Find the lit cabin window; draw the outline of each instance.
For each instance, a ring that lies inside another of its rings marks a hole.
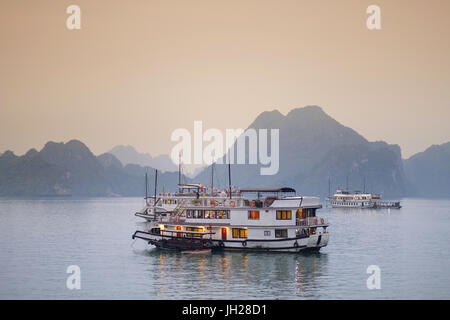
[[[287,229],[275,229],[275,237],[278,238],[287,238],[288,234],[287,233]]]
[[[307,216],[307,210],[305,209],[298,209],[297,212],[297,218],[300,219],[305,219]]]
[[[232,234],[233,238],[247,238],[247,229],[241,228],[233,228],[232,230]]]
[[[291,210],[277,210],[276,213],[276,219],[279,220],[291,220]]]
[[[259,220],[260,216],[260,211],[248,211],[248,219],[251,220]]]
[[[192,231],[199,232],[203,232],[203,228],[199,227],[186,227],[186,231]],[[196,237],[200,237],[203,235],[199,234],[191,234],[191,236]]]

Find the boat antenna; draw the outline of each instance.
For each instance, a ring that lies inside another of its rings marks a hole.
[[[346,177],[346,190],[348,191],[349,190],[348,179],[348,174]]]
[[[365,175],[363,180],[364,182],[363,189],[363,193],[365,193],[366,185],[366,178]]]
[[[178,178],[179,192],[181,192],[181,185],[180,187],[181,181],[181,151],[179,154],[179,171],[178,169],[179,173]]]
[[[231,166],[229,162],[228,165],[228,176],[229,180],[228,178],[229,182],[229,193],[230,199],[232,198],[231,191]]]
[[[328,182],[328,197],[332,196],[331,195],[331,179],[329,175]]]
[[[157,188],[157,179],[158,171],[159,170],[155,169],[155,180],[154,195],[154,203],[156,206],[156,202]]]

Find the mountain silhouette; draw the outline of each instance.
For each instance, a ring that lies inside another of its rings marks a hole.
[[[113,154],[123,165],[132,164],[136,164],[142,166],[149,166],[164,172],[169,171],[174,172],[178,170],[177,166],[174,164],[168,155],[160,155],[156,157],[152,157],[150,154],[142,153],[137,152],[132,146],[128,146],[118,145],[111,149],[108,153]]]
[[[241,187],[256,187],[290,186],[295,188],[299,194],[325,196],[339,186],[344,187],[348,184],[349,189],[380,193],[386,198],[406,196],[450,197],[450,143],[432,146],[406,160],[402,160],[400,147],[382,141],[370,142],[354,130],[339,123],[316,105],[293,109],[286,116],[275,110],[261,113],[247,128],[259,129],[279,129],[279,171],[274,175],[261,175],[260,169],[268,165],[256,164],[232,164],[232,184]],[[145,154],[139,154],[133,147],[116,146],[112,151],[121,157],[108,152],[96,157],[83,142],[72,140],[66,143],[49,142],[39,151],[32,149],[22,156],[18,156],[9,150],[0,155],[0,196],[143,196],[145,192],[144,175],[148,173],[148,191],[151,195],[154,191],[155,168],[146,164],[157,159]],[[176,172],[158,172],[158,190],[176,191],[178,181],[178,173],[175,166],[167,156],[158,167],[169,166]],[[216,163],[214,167],[214,186],[228,187],[228,165]],[[183,176],[181,181],[189,183],[193,181],[207,184],[211,182],[211,166],[207,166],[193,180]],[[248,140],[245,157],[247,163],[249,156]],[[272,153],[272,147],[269,143],[268,152]],[[236,151],[236,142],[232,148]]]
[[[414,188],[406,177],[403,167],[400,149],[398,145],[390,145],[384,142],[370,142],[351,128],[344,126],[328,115],[319,106],[306,106],[308,107],[293,109],[285,117],[277,110],[261,113],[249,127],[256,129],[279,129],[279,170],[277,174],[264,176],[260,174],[261,165],[248,165],[232,164],[232,184],[242,187],[261,186],[278,186],[285,185],[295,187],[298,193],[324,196],[328,194],[328,182],[330,178],[332,193],[339,185],[345,186],[347,178],[351,189],[363,189],[366,180],[366,191],[378,192],[388,197],[401,196],[413,193]],[[227,186],[227,165],[215,164],[215,170],[218,180]],[[207,168],[194,179],[204,183],[210,183],[211,169]],[[248,148],[246,148],[246,159],[248,159]]]
[[[32,149],[22,156],[17,156],[11,151],[6,151],[0,158],[0,196],[141,196],[145,195],[145,184],[144,176],[148,172],[148,189],[149,193],[154,190],[154,183],[155,169],[150,167],[144,167],[137,165],[123,165],[114,155],[106,153],[96,157],[85,144],[77,140],[72,140],[66,143],[48,142],[40,152]],[[178,180],[178,173],[158,173],[158,191],[162,190],[163,186],[168,190],[176,191]],[[191,181],[184,177],[183,181]]]
[[[404,160],[404,164],[405,170],[409,178],[416,187],[418,191],[418,196],[435,197],[450,197],[450,142],[439,145],[432,145],[424,151],[416,154],[412,156],[408,159]]]

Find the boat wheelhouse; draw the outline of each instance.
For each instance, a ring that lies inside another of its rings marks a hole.
[[[145,240],[159,248],[183,250],[196,249],[269,251],[288,252],[317,251],[328,244],[329,236],[327,229],[328,225],[327,218],[316,216],[316,211],[322,207],[318,197],[296,196],[293,188],[259,188],[243,189],[231,196],[211,199],[200,197],[181,203],[172,211],[165,215],[157,213],[144,230],[137,230],[132,237]]]
[[[359,191],[355,191],[351,192],[347,190],[338,189],[335,194],[331,197],[327,198],[328,203],[334,208],[401,208],[400,201],[382,201],[380,194],[368,193],[362,193]]]

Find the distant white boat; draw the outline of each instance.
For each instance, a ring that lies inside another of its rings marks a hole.
[[[368,193],[362,193],[359,191],[355,191],[351,192],[347,190],[338,189],[335,194],[331,197],[327,198],[328,203],[334,208],[392,208],[397,209],[401,208],[400,201],[382,201],[380,194]]]

